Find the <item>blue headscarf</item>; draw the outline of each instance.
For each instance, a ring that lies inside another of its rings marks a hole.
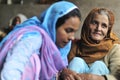
[[[9,33],[2,41],[0,44],[0,51],[1,55],[0,60],[0,70],[2,69],[2,65],[4,60],[7,53],[11,52],[12,51],[8,49],[10,49],[14,46],[13,45],[17,43],[17,41],[19,41],[25,38],[26,36],[27,38],[27,34],[23,34],[25,33],[30,31],[30,33],[28,34],[32,36],[35,33],[31,34],[33,33],[31,31],[36,32],[40,32],[43,38],[44,42],[42,42],[47,44],[42,44],[41,53],[42,56],[38,57],[40,58],[40,63],[37,59],[36,62],[43,64],[41,66],[41,73],[42,73],[40,78],[43,80],[42,78],[51,79],[58,71],[63,69],[68,64],[67,59],[67,55],[70,50],[71,46],[71,41],[63,48],[59,48],[57,49],[56,45],[54,45],[56,41],[56,23],[59,18],[65,15],[71,11],[72,10],[76,8],[77,8],[74,4],[66,1],[60,1],[50,6],[46,11],[42,13],[42,14],[38,19],[36,16],[29,19],[21,24],[17,25],[14,29],[14,30]],[[35,49],[33,47],[28,51],[28,55],[32,55],[32,53],[31,51]],[[23,70],[23,67],[19,67],[18,71],[19,70]],[[18,50],[24,52],[21,49],[17,48]],[[53,55],[54,53],[58,53],[57,55]],[[25,67],[24,71],[28,72],[25,69],[28,69],[26,68]],[[9,68],[13,67],[15,66],[8,67],[10,66],[6,67]],[[22,38],[21,39],[22,35],[24,35],[24,37]],[[39,70],[37,70],[37,71],[39,75]],[[51,41],[49,45],[49,42],[46,41]],[[42,43],[41,39],[40,41],[36,40],[39,42],[41,41]],[[33,75],[30,77],[34,77],[34,75]],[[41,32],[44,32],[43,35]],[[45,38],[48,37],[49,34],[49,38]],[[5,71],[6,73],[6,69],[4,69]],[[16,77],[17,78],[19,75],[16,76]],[[4,75],[7,76],[8,78],[8,75]],[[39,66],[36,67],[39,68]],[[23,31],[25,32],[20,32]],[[60,55],[59,53],[60,50]],[[31,73],[27,74],[28,75]],[[10,77],[12,78],[11,75]],[[20,44],[19,46],[21,46]],[[52,49],[52,53],[51,51]],[[21,53],[20,51],[19,53]],[[47,55],[47,59],[46,57]],[[62,60],[61,58],[62,56]],[[42,30],[44,31],[41,31]],[[47,31],[47,34],[46,33]],[[48,46],[45,46],[46,45]]]
[[[56,23],[59,18],[65,15],[74,9],[78,7],[77,6],[70,2],[66,1],[61,1],[57,2],[52,5],[45,11],[40,15],[41,16],[37,18],[36,16],[33,17],[29,19],[21,24],[17,25],[12,32],[11,31],[9,35],[10,35],[15,31],[20,29],[18,28],[22,28],[22,27],[35,25],[38,26],[46,31],[50,37],[53,41],[55,44],[56,40]],[[67,54],[69,53],[71,46],[71,40],[65,47],[61,48],[58,47],[59,51],[60,49],[61,56],[67,66],[68,63],[67,58]],[[6,36],[0,44],[0,46],[6,41],[9,36],[7,36],[7,38]]]
[[[42,14],[39,19],[40,19],[42,27],[49,35],[55,44],[56,40],[56,23],[59,18],[65,15],[74,9],[78,7],[73,4],[73,3],[65,1],[59,1],[61,2],[57,2],[52,5],[44,12]],[[59,48],[59,49],[61,53],[61,55],[66,64],[67,64],[67,55],[70,50],[71,46],[71,41],[63,48]]]

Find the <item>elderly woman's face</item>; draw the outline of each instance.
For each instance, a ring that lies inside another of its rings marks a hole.
[[[96,14],[91,22],[89,26],[90,28],[90,36],[89,34],[90,38],[94,41],[99,42],[105,38],[107,34],[109,25],[109,21],[107,15]]]

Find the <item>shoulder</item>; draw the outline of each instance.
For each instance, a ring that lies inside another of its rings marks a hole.
[[[110,58],[120,58],[120,44],[114,44],[110,51],[109,50],[109,54],[107,56]]]
[[[112,48],[109,52],[109,53],[105,58],[105,62],[107,62],[107,66],[108,65],[111,72],[110,74],[112,75],[108,75],[106,77],[111,80],[116,80],[114,76],[113,75],[114,74],[119,75],[118,69],[119,71],[120,69],[120,64],[119,66],[120,62],[120,44],[114,44]]]
[[[120,44],[114,44],[110,51],[110,52],[119,51],[120,51]]]

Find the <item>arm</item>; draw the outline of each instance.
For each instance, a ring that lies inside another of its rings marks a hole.
[[[91,74],[86,74],[88,73],[84,74],[85,73],[80,74],[75,72],[68,69],[63,69],[61,73],[60,71],[59,79],[57,80],[105,80],[107,79],[103,76]]]
[[[85,73],[87,74],[77,74],[81,79],[82,80],[105,80],[107,79],[103,76],[93,74],[89,74]]]
[[[119,80],[119,79],[116,79],[118,77],[118,75],[120,75],[120,72],[118,72],[120,70],[120,45],[119,44],[115,44],[112,49],[110,51],[109,54],[107,56],[106,55],[104,60],[107,65],[110,71],[110,74],[107,75],[105,75],[107,77],[107,80]],[[116,78],[115,78],[116,77]]]
[[[119,80],[120,71],[119,73],[120,69],[120,45],[119,44],[115,44],[117,45],[114,45],[112,49],[109,51],[108,55],[105,56],[104,61],[107,66],[109,69],[110,70],[110,74],[107,74],[103,76],[100,76],[92,74],[79,74],[78,73],[79,77],[83,78],[83,80],[90,80],[88,79],[95,80]],[[70,53],[72,55],[76,55],[74,53]]]
[[[24,70],[25,65],[29,62],[29,59],[33,52],[36,51],[36,53],[39,49],[41,45],[42,39],[40,34],[38,33],[34,33],[34,34],[31,32],[25,34],[21,37],[23,38],[21,39],[14,45],[13,45],[12,49],[9,50],[7,56],[6,60],[4,64],[4,66],[1,73],[1,80],[21,80],[21,76]]]
[[[80,78],[81,76],[82,80],[119,80],[120,71],[119,73],[120,69],[120,45],[119,44],[115,44],[111,50],[109,51],[108,55],[106,55],[104,59],[105,63],[109,69],[110,70],[110,74],[105,74],[107,75],[102,76],[91,74],[78,74]]]

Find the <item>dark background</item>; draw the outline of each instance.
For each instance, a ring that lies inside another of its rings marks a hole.
[[[11,18],[19,13],[25,14],[28,18],[29,18],[35,15],[38,16],[40,15],[40,13],[53,3],[56,0],[52,1],[48,0],[48,2],[39,2],[42,0],[23,0],[23,4],[19,4],[21,3],[21,0],[11,0],[14,2],[10,5],[7,5],[7,1],[5,0],[0,0],[0,4],[1,2],[0,7],[0,29],[2,29],[6,27],[8,27],[9,22],[10,18]],[[113,30],[114,30],[116,34],[120,37],[120,26],[119,28],[120,22],[120,0],[66,0],[72,2],[78,6],[79,7],[82,14],[82,21],[84,21],[85,17],[86,17],[90,10],[96,7],[104,7],[109,9],[113,11],[115,16],[115,22]],[[80,38],[79,37],[81,36],[79,36],[81,28],[76,34],[76,37]]]

